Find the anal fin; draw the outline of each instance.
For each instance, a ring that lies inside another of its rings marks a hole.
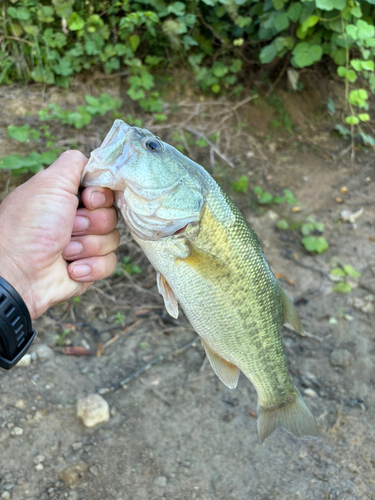
[[[281,287],[281,298],[283,303],[284,309],[284,322],[287,323],[299,333],[303,336],[304,334],[302,329],[302,325],[299,317],[294,305],[292,301],[287,295]]]
[[[177,319],[179,314],[178,304],[177,299],[173,291],[166,280],[158,270],[157,273],[157,285],[159,293],[161,294],[164,300],[165,306],[169,314],[173,317]]]
[[[237,366],[225,360],[217,354],[201,339],[201,341],[212,368],[221,381],[228,387],[232,389],[236,387],[239,379],[240,371]]]

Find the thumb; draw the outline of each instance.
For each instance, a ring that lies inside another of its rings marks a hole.
[[[49,167],[43,172],[44,176],[44,180],[63,189],[72,194],[76,195],[80,184],[81,175],[84,168],[88,161],[88,160],[80,151],[74,150],[68,150],[61,154],[59,158]]]

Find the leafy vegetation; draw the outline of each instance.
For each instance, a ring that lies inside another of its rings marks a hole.
[[[354,278],[358,278],[362,275],[349,265],[342,265],[341,267],[337,267],[331,270],[330,277],[333,281],[337,281],[336,285],[332,287],[333,292],[342,293],[348,293],[352,290],[352,286],[345,280],[349,277]]]
[[[52,134],[50,130],[50,126],[46,124],[42,125],[37,129],[27,124],[21,126],[9,125],[7,129],[7,134],[10,139],[23,143],[35,142],[35,146],[41,146],[42,153],[34,151],[25,157],[19,154],[11,155],[7,156],[0,160],[0,169],[10,169],[14,175],[30,172],[36,173],[52,163],[58,156],[59,151],[56,147],[56,139]],[[74,127],[80,129],[84,126],[89,124],[93,118],[98,115],[102,116],[108,112],[112,111],[115,118],[115,112],[122,104],[121,100],[112,98],[107,94],[101,94],[99,98],[86,95],[85,98],[87,106],[78,106],[76,111],[65,110],[54,104],[51,104],[46,108],[39,111],[39,119],[42,121],[57,121]],[[133,124],[130,116],[127,116],[129,123]]]
[[[281,204],[286,202],[289,204],[294,205],[298,203],[294,196],[292,192],[288,189],[283,190],[285,196],[273,196],[270,192],[265,191],[259,186],[255,186],[253,191],[257,198],[257,202],[260,204],[270,204],[268,205],[277,204]]]
[[[320,254],[326,251],[329,247],[328,241],[326,239],[322,234],[324,230],[324,224],[320,222],[316,222],[312,217],[308,217],[305,221],[301,221],[291,224],[290,225],[286,219],[279,219],[276,223],[276,227],[281,230],[295,229],[299,229],[302,235],[301,242],[302,244],[308,252]]]
[[[5,0],[1,15],[0,83],[26,80],[67,87],[75,73],[99,68],[107,73],[121,72],[128,85],[127,95],[145,110],[162,116],[161,90],[170,77],[165,70],[179,64],[190,68],[194,74],[196,83],[202,90],[218,94],[229,90],[233,93],[240,93],[246,80],[247,64],[268,64],[283,58],[290,58],[290,64],[298,69],[313,65],[324,59],[331,59],[337,67],[337,74],[345,84],[346,108],[342,117],[353,138],[355,129],[364,144],[375,145],[375,139],[362,129],[369,120],[368,90],[375,92],[374,58],[375,54],[374,0],[225,0],[189,0],[185,2],[169,0],[94,0],[88,3],[81,0],[53,0],[49,6],[38,0]],[[73,125],[84,124],[92,114],[79,109]],[[51,109],[50,114],[58,113],[57,109]]]
[[[114,275],[121,275],[125,274],[132,275],[139,274],[142,272],[141,268],[137,265],[132,263],[130,258],[129,256],[125,256],[122,260],[122,262],[118,263],[115,270]]]

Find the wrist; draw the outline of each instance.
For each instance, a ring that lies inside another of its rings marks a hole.
[[[25,281],[27,281],[25,277],[20,269],[19,265],[15,262],[0,248],[0,276],[10,284],[22,298],[29,312],[31,319],[36,319],[36,308],[34,302],[32,298],[31,290],[31,286]]]
[[[7,370],[11,369],[22,358],[29,348],[36,334],[32,327],[30,315],[26,305],[22,298],[14,288],[4,279],[0,276],[0,367]]]

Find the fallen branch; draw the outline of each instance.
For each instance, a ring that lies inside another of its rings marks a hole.
[[[122,336],[140,324],[144,320],[140,319],[125,328],[119,333],[117,334],[112,338],[104,344],[99,347],[97,351],[96,356],[99,357],[103,354],[105,349],[110,345],[116,341]]]

